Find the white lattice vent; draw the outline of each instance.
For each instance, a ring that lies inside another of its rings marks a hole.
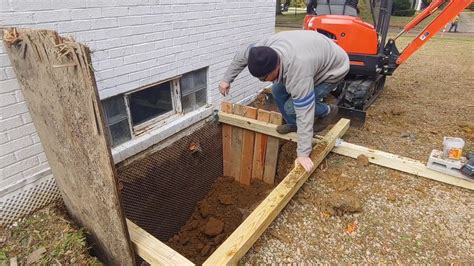
[[[25,185],[18,189],[0,198],[0,226],[6,226],[11,224],[24,216],[61,198],[59,190],[54,179],[53,175],[48,175],[33,183]]]

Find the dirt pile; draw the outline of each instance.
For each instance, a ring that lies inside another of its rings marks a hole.
[[[202,264],[207,258],[240,224],[267,195],[273,187],[258,180],[253,180],[250,186],[244,186],[237,182],[231,177],[220,177],[213,185],[210,191],[204,199],[199,202],[190,218],[177,234],[170,239],[167,244],[181,254],[195,263]]]
[[[354,190],[358,183],[357,179],[346,174],[340,169],[327,169],[323,174],[322,178],[327,181],[329,185],[334,191],[326,195],[320,200],[318,205],[320,206],[321,212],[331,216],[342,216],[348,214],[362,212],[362,201],[357,195]],[[367,157],[364,158],[360,157],[357,161],[357,165],[361,168],[365,167],[368,162]]]
[[[362,211],[362,205],[359,199],[353,193],[345,192],[333,192],[327,196],[327,197],[323,202],[321,208],[323,212],[328,214],[332,216],[334,215],[341,216],[345,214],[357,213]]]

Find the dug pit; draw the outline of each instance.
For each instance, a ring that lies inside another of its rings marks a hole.
[[[208,194],[197,204],[191,216],[179,232],[168,240],[167,244],[172,248],[196,264],[202,264],[214,251],[241,223],[258,205],[271,191],[272,186],[261,181],[254,179],[249,187],[236,182],[233,177],[221,177],[216,180]]]

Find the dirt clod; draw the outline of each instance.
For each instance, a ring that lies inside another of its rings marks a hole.
[[[225,195],[220,195],[219,198],[219,202],[222,204],[226,205],[230,205],[234,203],[234,201],[231,195],[227,194],[223,194]]]
[[[203,201],[201,204],[199,210],[200,208],[200,213],[203,218],[205,218],[210,214],[211,210],[210,205],[206,202],[208,201]]]
[[[390,113],[395,116],[399,116],[403,114],[404,112],[401,108],[397,107],[395,107],[391,109]]]
[[[204,233],[209,236],[215,236],[219,235],[222,231],[224,227],[224,222],[220,220],[213,217],[211,217],[205,226]]]
[[[396,200],[396,195],[392,192],[393,193],[388,193],[387,196],[387,200],[391,202],[395,202]]]
[[[368,157],[362,154],[357,157],[357,165],[360,167],[365,167],[369,165],[369,161]]]
[[[323,211],[331,215],[342,216],[346,214],[356,213],[362,211],[362,205],[360,201],[354,194],[347,192],[333,192],[323,201],[322,206]]]
[[[202,256],[206,256],[209,252],[211,248],[211,245],[209,244],[207,244],[201,249],[200,254]]]

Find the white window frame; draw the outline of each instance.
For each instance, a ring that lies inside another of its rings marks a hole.
[[[129,125],[132,132],[132,138],[137,137],[151,129],[157,127],[159,127],[165,124],[169,121],[171,117],[175,117],[177,115],[182,114],[181,97],[180,89],[179,85],[179,81],[182,75],[175,77],[145,86],[129,92],[124,93],[127,114],[129,117]],[[130,107],[130,98],[131,94],[156,86],[163,84],[169,82],[170,84],[170,90],[171,96],[172,110],[156,117],[133,126],[132,120],[133,120]]]

